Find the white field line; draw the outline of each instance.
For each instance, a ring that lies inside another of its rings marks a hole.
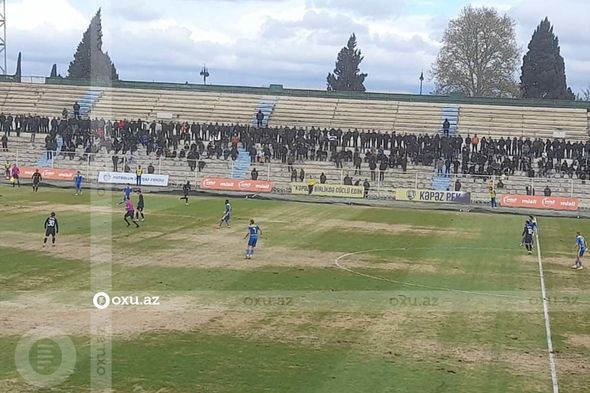
[[[555,356],[553,349],[552,337],[550,325],[548,302],[544,278],[543,264],[542,264],[540,244],[537,230],[535,232],[535,237],[537,248],[537,255],[539,270],[541,292],[543,300],[543,309],[546,332],[547,345],[550,369],[553,388],[553,393],[559,393],[555,358]]]
[[[368,274],[356,271],[347,267],[342,264],[342,260],[350,256],[362,254],[367,254],[380,251],[399,251],[408,250],[408,248],[402,247],[401,248],[383,249],[376,249],[359,251],[347,253],[339,256],[335,259],[334,264],[341,269],[356,275],[376,280],[398,284],[411,287],[415,287],[427,289],[452,292],[491,297],[506,298],[518,299],[522,300],[528,298],[514,295],[490,293],[464,290],[446,287],[426,285],[407,281],[395,280]],[[514,249],[483,248],[463,247],[456,247],[457,250],[480,250],[509,251],[514,251]],[[415,247],[411,250],[432,250],[433,248],[427,248]]]
[[[353,255],[366,254],[381,251],[398,251],[407,250],[407,248],[384,249],[375,249],[352,252],[341,255],[335,259],[334,263],[339,268],[353,274],[371,279],[409,286],[435,290],[473,294],[483,296],[523,299],[523,297],[499,294],[460,290],[452,288],[426,285],[404,281],[394,280],[364,273],[353,270],[347,267],[342,264],[343,259]],[[534,233],[536,237],[537,253],[543,303],[543,307],[550,367],[553,389],[553,393],[559,393],[558,387],[555,357],[553,350],[548,307],[548,301],[546,293],[538,233]],[[478,250],[478,248],[464,247],[459,247],[456,249],[465,249]],[[493,249],[499,251],[511,251],[514,249]],[[433,248],[412,248],[414,249],[427,250]],[[492,248],[479,248],[479,250],[489,250]]]

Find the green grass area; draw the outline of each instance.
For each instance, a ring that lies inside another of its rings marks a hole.
[[[77,198],[70,190],[43,189],[38,193],[4,187],[0,188],[0,305],[5,316],[0,319],[0,391],[31,391],[17,371],[14,356],[16,345],[31,324],[40,327],[61,322],[50,314],[71,306],[73,318],[65,318],[77,351],[75,371],[63,384],[39,392],[90,392],[92,365],[90,359],[90,331],[84,323],[92,309],[91,295],[109,282],[113,293],[161,295],[163,319],[140,308],[128,311],[112,306],[115,330],[112,338],[112,387],[117,392],[551,392],[542,307],[537,301],[522,308],[492,308],[503,292],[524,299],[540,292],[537,255],[528,256],[519,245],[524,216],[308,204],[233,198],[232,228],[216,229],[225,197],[197,197],[187,207],[175,196],[146,194],[146,220],[139,229],[125,227],[119,193],[89,191]],[[590,234],[589,221],[563,218],[539,218],[546,286],[555,303],[549,305],[560,387],[564,392],[585,392],[590,382],[585,363],[590,356],[590,287],[587,272],[570,271],[568,263],[573,262],[575,230]],[[227,304],[203,304],[205,294],[211,302],[242,295],[265,299],[294,298],[295,307],[261,306],[227,308]],[[252,262],[244,261],[242,236],[251,217],[264,229],[260,249]],[[57,248],[41,249],[44,219],[53,210],[61,223]],[[412,302],[406,308],[383,303],[383,298],[442,298],[436,307],[421,307]],[[105,245],[113,254],[113,263],[99,259]],[[339,262],[356,273],[338,268],[334,263],[336,256],[350,253]],[[118,331],[128,320],[129,328]]]

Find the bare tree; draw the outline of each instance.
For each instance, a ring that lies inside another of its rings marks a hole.
[[[486,7],[478,8],[467,6],[461,12],[458,18],[450,21],[443,37],[443,45],[432,68],[432,74],[435,80],[436,94],[447,94],[453,92],[460,92],[468,96],[486,96],[490,97],[507,96],[517,96],[519,90],[515,79],[515,75],[519,58],[519,50],[516,42],[514,26],[515,22],[505,14],[500,16],[495,9]]]
[[[581,90],[580,93],[577,94],[576,99],[576,100],[581,101],[590,101],[590,86],[586,88]]]

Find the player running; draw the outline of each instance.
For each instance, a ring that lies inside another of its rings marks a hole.
[[[13,189],[17,184],[20,189],[20,170],[16,163],[12,165],[11,171],[12,185]]]
[[[55,242],[59,229],[58,225],[58,221],[54,212],[51,212],[50,216],[46,219],[44,224],[45,234],[43,245],[43,247],[46,247],[47,240],[49,236],[52,236],[52,247],[55,247]]]
[[[39,186],[40,181],[41,183],[42,178],[41,174],[40,174],[38,169],[36,169],[32,176],[32,180],[33,184],[32,183],[33,192],[38,192]]]
[[[532,248],[534,229],[532,224],[530,220],[527,220],[522,233],[523,238],[523,242],[528,252],[528,254],[532,254]]]
[[[119,202],[119,205],[125,203],[126,203],[126,201],[130,200],[131,194],[133,190],[132,189],[128,183],[127,185],[123,190],[123,201]]]
[[[229,201],[226,198],[225,203],[225,211],[223,216],[220,221],[219,225],[219,229],[221,227],[224,222],[228,228],[230,227],[230,223],[231,217],[232,207]]]
[[[129,228],[130,224],[128,220],[127,219],[128,217],[131,218],[132,222],[135,224],[136,228],[140,228],[135,218],[134,209],[133,203],[132,203],[131,199],[127,199],[125,202],[126,206],[126,212],[124,216],[124,220]]]
[[[143,223],[144,219],[144,215],[143,211],[145,206],[144,205],[144,197],[140,188],[137,190],[138,196],[138,201],[136,209],[136,218],[138,221],[140,214],[141,216],[141,220]]]
[[[538,233],[538,225],[537,221],[535,217],[531,215],[529,215],[529,220],[532,225],[533,229],[535,233]]]
[[[582,262],[581,258],[584,256],[587,246],[585,239],[580,233],[581,232],[577,232],[576,237],[577,254],[575,263],[572,267],[572,269],[582,270],[583,268]]]
[[[76,190],[75,196],[76,195],[77,196],[82,194],[82,185],[84,178],[81,174],[79,170],[74,178],[74,182]]]
[[[257,242],[259,236],[261,236],[262,232],[260,228],[253,219],[251,219],[246,236],[243,238],[248,238],[248,243],[246,253],[246,259],[251,259],[253,255]]]
[[[183,197],[179,198],[181,200],[185,200],[185,205],[187,206],[189,205],[188,201],[189,201],[188,195],[191,190],[190,180],[189,182],[188,180],[184,186],[183,184]]]

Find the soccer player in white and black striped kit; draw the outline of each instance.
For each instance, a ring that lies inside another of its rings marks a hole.
[[[52,244],[53,248],[55,245],[56,235],[57,235],[59,230],[58,221],[56,217],[54,212],[51,212],[50,216],[45,220],[44,226],[45,232],[45,236],[43,244],[43,247],[45,247],[49,236],[52,236]]]

